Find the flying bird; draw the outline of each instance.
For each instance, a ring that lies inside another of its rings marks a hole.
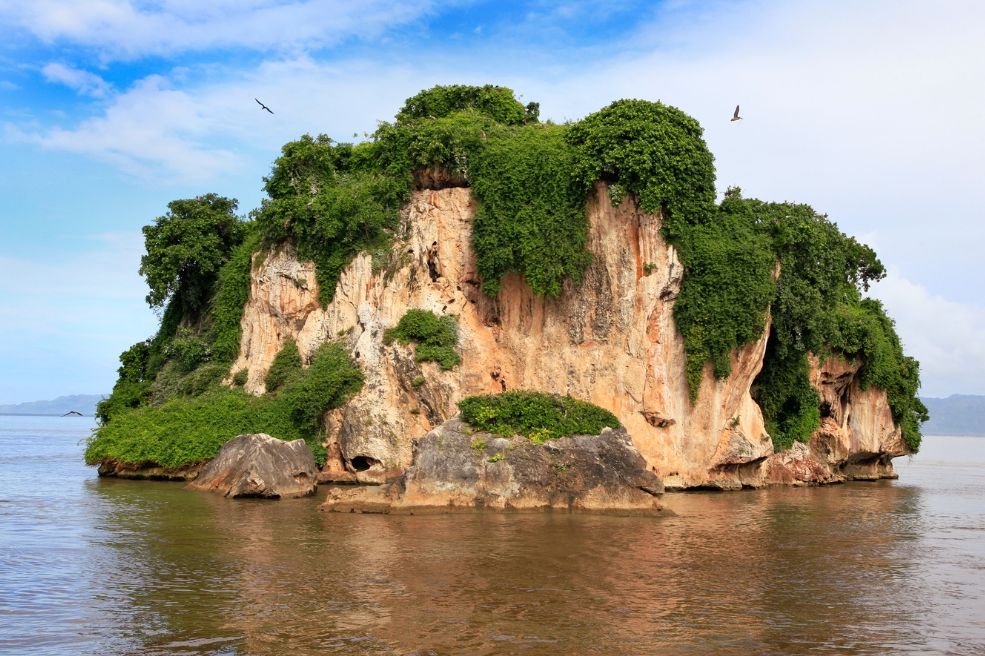
[[[731,122],[742,120],[742,117],[739,116],[740,107],[737,105],[734,112],[733,117],[729,120],[731,120]]]
[[[262,103],[262,102],[255,98],[255,100],[260,106],[263,110],[265,110],[271,114],[274,114],[271,109]]]

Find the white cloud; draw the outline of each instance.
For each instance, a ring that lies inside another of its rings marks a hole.
[[[226,48],[269,50],[328,46],[350,37],[372,37],[395,25],[405,24],[426,14],[434,4],[431,0],[407,0],[397,3],[380,0],[353,2],[342,0],[219,0],[208,2],[180,0],[38,0],[0,0],[0,21],[28,32],[46,42],[58,42],[93,47],[105,58],[124,58]]]
[[[883,301],[889,314],[895,321],[906,351],[921,363],[922,394],[926,396],[947,396],[953,393],[985,394],[985,324],[985,307],[980,305],[957,303],[930,292],[926,288],[903,277],[890,275],[873,289],[873,295]]]
[[[326,132],[338,140],[352,140],[353,133],[375,130],[376,121],[396,112],[404,98],[419,90],[420,79],[411,68],[382,69],[369,63],[351,60],[338,64],[319,63],[305,57],[267,62],[253,71],[231,71],[225,80],[178,88],[174,80],[156,74],[138,81],[133,87],[112,97],[101,113],[72,127],[41,127],[36,123],[6,126],[8,138],[35,143],[44,147],[87,155],[109,162],[126,172],[147,180],[202,182],[249,169],[257,184],[282,144],[306,132]],[[259,98],[275,112],[272,116],[260,110],[253,98]],[[262,151],[259,176],[253,156]]]
[[[95,97],[103,97],[111,90],[111,86],[99,76],[90,72],[60,63],[52,62],[42,67],[42,73],[48,81],[63,84],[83,94]]]
[[[173,88],[165,77],[154,75],[138,81],[131,89],[112,98],[102,115],[87,119],[72,128],[55,127],[47,129],[8,127],[9,137],[32,142],[48,148],[89,155],[116,165],[128,173],[145,178],[163,177],[169,181],[209,178],[221,171],[235,171],[239,165],[235,154],[217,144],[214,137],[225,132],[224,117],[186,91]]]

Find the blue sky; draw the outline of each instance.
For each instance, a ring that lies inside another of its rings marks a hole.
[[[928,3],[903,0],[842,1],[482,2],[287,0],[0,0],[0,328],[0,404],[111,389],[119,351],[154,332],[157,319],[143,302],[146,288],[137,273],[142,247],[140,228],[165,212],[167,201],[213,192],[238,198],[244,213],[260,203],[262,179],[283,143],[309,131],[349,140],[393,116],[405,97],[438,83],[497,83],[541,104],[543,118],[576,119],[621,97],[662,99],[701,120],[717,165],[719,190],[736,184],[752,197],[809,202],[877,250],[891,273],[873,292],[886,302],[909,351],[921,360],[925,394],[985,393],[984,215],[978,196],[985,176],[985,5],[971,0]],[[727,120],[735,103],[742,103],[745,121],[734,125]],[[276,113],[260,112],[252,98],[262,98]]]

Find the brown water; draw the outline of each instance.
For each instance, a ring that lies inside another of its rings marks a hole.
[[[80,463],[80,440],[90,429],[86,419],[0,417],[0,653],[35,654],[544,654],[985,653],[985,438],[927,438],[923,454],[898,463],[901,481],[805,489],[666,495],[677,516],[661,519],[559,514],[465,514],[421,517],[336,515],[318,512],[318,499],[274,502],[234,501],[185,490],[179,484],[100,480]]]

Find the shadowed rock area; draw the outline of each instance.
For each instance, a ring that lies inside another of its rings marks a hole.
[[[209,462],[194,481],[188,484],[190,488],[220,493],[227,497],[240,498],[262,498],[301,497],[313,495],[316,489],[317,467],[310,449],[303,440],[283,441],[264,434],[239,435],[224,444],[216,458]]]
[[[414,445],[413,464],[404,475],[387,485],[368,487],[338,487],[329,491],[323,510],[342,512],[408,513],[471,509],[593,511],[640,514],[658,513],[661,509],[656,497],[663,492],[662,482],[648,467],[624,429],[606,429],[599,435],[579,435],[536,444],[524,437],[504,438],[493,434],[476,432],[459,419],[452,419],[432,430]]]

